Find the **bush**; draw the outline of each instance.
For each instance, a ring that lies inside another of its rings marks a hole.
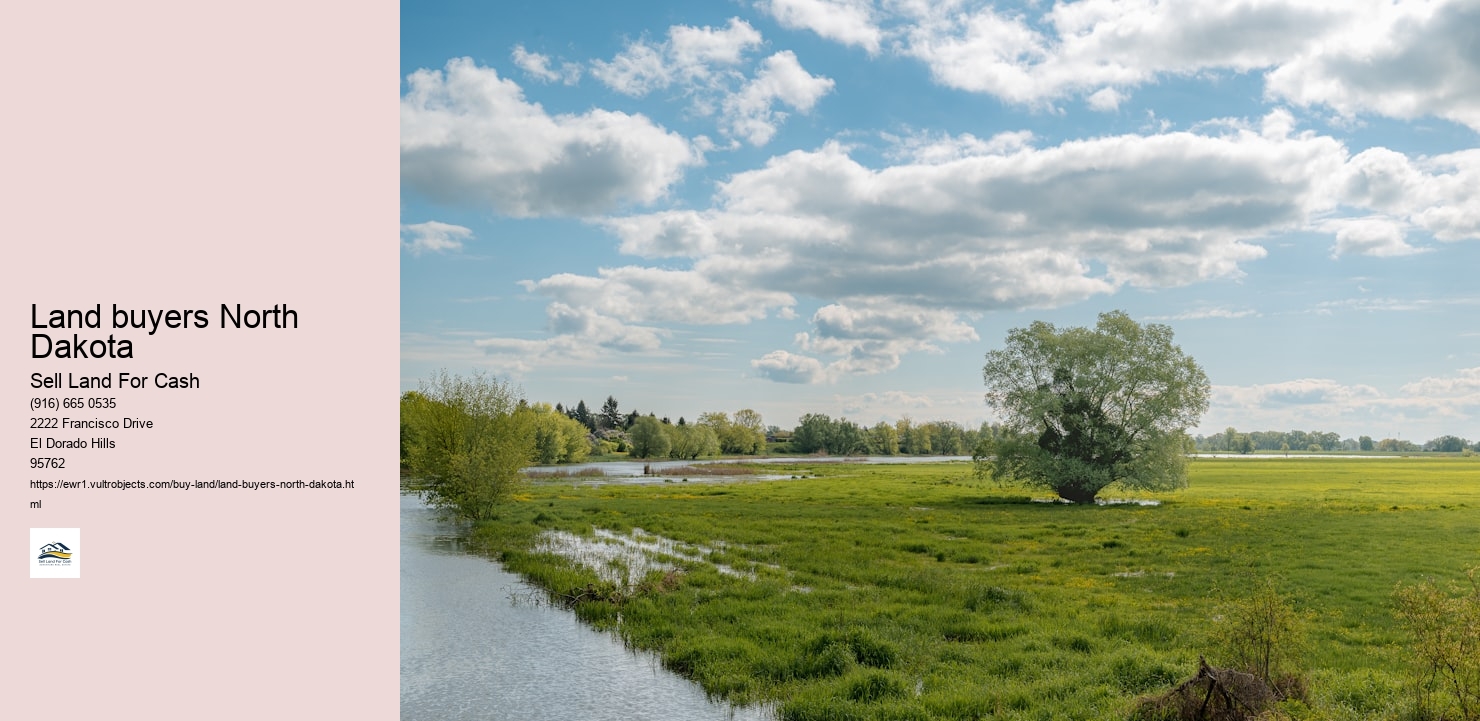
[[[1305,618],[1296,612],[1288,598],[1280,594],[1272,580],[1267,579],[1258,583],[1252,593],[1244,597],[1224,602],[1215,618],[1211,639],[1218,652],[1217,657],[1231,668],[1256,676],[1287,696],[1303,685],[1300,679],[1300,665],[1305,649]]]
[[[1413,639],[1409,649],[1415,670],[1416,706],[1420,716],[1448,718],[1454,715],[1467,721],[1480,720],[1480,580],[1478,567],[1467,572],[1468,584],[1450,584],[1446,590],[1430,580],[1411,586],[1399,586],[1395,592],[1397,614]]]

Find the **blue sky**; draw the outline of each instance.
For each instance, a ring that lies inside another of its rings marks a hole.
[[[1423,441],[1445,433],[1480,439],[1480,139],[1480,6],[1467,2],[1115,1],[996,3],[917,0],[743,0],[705,3],[423,2],[402,5],[402,388],[411,389],[432,370],[487,371],[516,381],[530,400],[598,406],[609,394],[627,409],[674,417],[751,408],[786,429],[809,411],[871,423],[903,417],[977,424],[993,418],[982,400],[982,359],[1011,329],[1042,319],[1061,326],[1090,325],[1107,309],[1168,325],[1213,382],[1212,405],[1197,431],[1302,429]]]

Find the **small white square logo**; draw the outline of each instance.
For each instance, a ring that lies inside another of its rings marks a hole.
[[[30,547],[28,554],[30,561],[30,578],[80,578],[80,528],[30,528]]]

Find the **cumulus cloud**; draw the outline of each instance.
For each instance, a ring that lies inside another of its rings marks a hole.
[[[688,167],[702,163],[702,156],[683,138],[658,126],[644,116],[597,109],[578,115],[549,115],[540,105],[527,102],[519,86],[467,58],[450,59],[443,70],[418,70],[408,77],[409,90],[401,99],[401,177],[403,184],[439,202],[489,208],[509,216],[566,215],[584,216],[610,211],[627,202],[649,203],[662,197]]]
[[[731,283],[693,270],[674,270],[634,266],[600,269],[595,277],[563,273],[537,280],[520,281],[527,292],[548,298],[547,315],[550,337],[543,340],[488,338],[478,341],[479,348],[513,362],[548,362],[561,359],[594,359],[601,352],[656,354],[664,341],[672,332],[656,324],[718,325],[747,323],[770,316],[787,317],[796,301],[789,293]]]
[[[760,146],[768,143],[788,114],[775,108],[778,103],[802,112],[809,112],[821,97],[831,91],[835,83],[829,78],[813,76],[803,69],[792,51],[783,51],[766,58],[757,74],[739,90],[722,100],[722,126],[729,135],[742,138],[754,146]]]
[[[671,332],[662,328],[625,323],[584,308],[576,308],[556,301],[547,307],[548,324],[552,335],[546,339],[486,338],[474,340],[473,345],[487,355],[498,360],[501,365],[521,372],[552,363],[591,361],[611,352],[628,353],[650,353],[658,351],[664,338]]]
[[[1480,150],[1469,150],[1414,160],[1389,149],[1379,147],[1366,150],[1353,157],[1338,176],[1338,198],[1343,204],[1356,208],[1384,211],[1393,225],[1402,223],[1425,229],[1440,241],[1480,240]]]
[[[784,350],[778,350],[765,354],[762,358],[751,361],[751,366],[759,376],[773,381],[785,383],[804,384],[823,382],[833,378],[820,361],[815,358],[791,353]]]
[[[1334,233],[1335,241],[1332,250],[1332,258],[1354,253],[1378,257],[1390,257],[1417,254],[1424,250],[1410,245],[1405,240],[1405,230],[1402,224],[1383,217],[1367,217],[1332,220],[1323,223],[1320,229]]]
[[[1463,436],[1474,433],[1473,422],[1480,410],[1480,368],[1464,368],[1449,376],[1427,377],[1401,385],[1395,394],[1364,384],[1345,384],[1329,379],[1311,378],[1246,386],[1213,386],[1210,412],[1205,418],[1204,428],[1220,429],[1235,420],[1243,429],[1273,429],[1294,428],[1334,430],[1350,435],[1365,434],[1378,436],[1397,423],[1400,427],[1426,429],[1430,437],[1451,432]]]
[[[955,159],[904,163],[879,169],[866,168],[837,143],[775,157],[762,168],[737,174],[721,185],[714,208],[668,211],[610,221],[626,252],[647,257],[689,257],[750,284],[827,299],[887,298],[924,307],[984,310],[1058,306],[1111,292],[1124,283],[1155,288],[1238,274],[1238,263],[1265,255],[1252,241],[1274,231],[1304,226],[1311,214],[1331,207],[1326,180],[1342,167],[1346,151],[1332,139],[1306,135],[1271,139],[1249,130],[1214,136],[1188,133],[1100,138],[1039,149],[1016,143],[1000,143],[996,152],[953,153]]]
[[[936,81],[948,87],[990,94],[1012,103],[1045,107],[1067,98],[1082,98],[1094,111],[1117,109],[1132,89],[1164,77],[1223,72],[1264,72],[1268,96],[1307,106],[1327,107],[1346,117],[1369,112],[1402,119],[1433,114],[1480,130],[1480,60],[1473,51],[1473,28],[1480,24],[1480,7],[1466,0],[1321,2],[1314,0],[1256,0],[1232,3],[1215,0],[1085,0],[1003,9],[992,3],[966,1],[869,3],[864,0],[760,0],[756,6],[786,27],[808,29],[824,38],[876,52],[885,46],[926,63]]]
[[[1125,98],[1120,90],[1149,82],[1164,74],[1190,74],[1210,69],[1250,70],[1275,64],[1308,44],[1310,36],[1340,23],[1338,12],[1309,3],[1281,2],[1226,3],[1088,0],[1074,3],[1057,3],[1035,17],[1024,11],[1003,11],[991,6],[969,6],[959,3],[911,3],[898,5],[894,34],[900,38],[900,51],[927,63],[938,82],[951,87],[992,94],[1013,103],[1041,104],[1072,95],[1086,95],[1095,110],[1113,109]]]
[[[771,16],[784,27],[810,30],[825,38],[847,45],[859,46],[872,54],[879,52],[884,35],[882,29],[876,24],[873,4],[868,0],[761,0],[755,4],[757,9]]]
[[[604,316],[631,322],[670,322],[705,325],[746,323],[766,317],[769,311],[795,305],[795,300],[789,293],[765,288],[751,288],[691,270],[673,270],[626,265],[620,268],[600,269],[595,277],[564,273],[538,280],[521,282],[526,290],[551,298],[554,302],[591,310]]]
[[[845,374],[872,375],[898,368],[903,355],[916,351],[943,352],[939,344],[977,340],[978,336],[972,327],[960,321],[957,313],[946,310],[921,308],[877,302],[856,307],[833,303],[821,308],[812,316],[813,332],[797,334],[797,345],[804,351],[840,357],[828,365],[818,380],[833,379]]]
[[[521,45],[516,45],[511,54],[513,61],[530,76],[544,83],[557,82],[567,85],[573,85],[578,82],[582,72],[581,68],[578,64],[566,62],[562,63],[558,69],[554,67],[552,60],[545,55],[528,51]]]
[[[1334,138],[1298,130],[1290,113],[1277,109],[1260,120],[1223,119],[1183,132],[1102,137],[1037,148],[1028,132],[988,137],[927,135],[890,138],[892,164],[867,167],[839,142],[785,154],[721,182],[710,206],[608,217],[600,221],[626,254],[688,267],[605,269],[595,276],[564,274],[526,283],[527,289],[574,307],[588,307],[623,322],[740,323],[790,315],[798,296],[824,301],[792,348],[769,353],[753,365],[761,376],[792,382],[829,382],[847,375],[884,373],[897,367],[905,356],[976,338],[963,313],[1058,307],[1131,287],[1162,288],[1242,275],[1240,265],[1265,256],[1264,240],[1289,231],[1321,231],[1333,239],[1333,254],[1400,255],[1419,251],[1406,237],[1418,229],[1458,239],[1475,211],[1477,152],[1413,160],[1389,151],[1369,150],[1354,157]],[[1247,316],[1254,311],[1216,309],[1186,313],[1177,319]]]
[[[430,252],[444,253],[461,250],[465,241],[472,239],[473,231],[466,227],[434,221],[430,221],[422,223],[403,225],[401,229],[402,247],[412,254],[417,256]]]
[[[1347,117],[1367,112],[1405,119],[1429,115],[1443,117],[1480,131],[1480,56],[1475,52],[1476,27],[1480,27],[1480,5],[1460,0],[1445,2],[1369,2],[1352,4],[1349,20],[1338,32],[1324,34],[1281,63],[1267,74],[1268,94],[1304,105],[1323,105]]]
[[[810,75],[791,50],[778,52],[753,65],[747,59],[747,54],[764,43],[761,34],[745,21],[733,17],[725,28],[670,26],[666,41],[639,40],[632,43],[610,61],[592,61],[592,74],[615,91],[637,97],[672,87],[680,89],[696,115],[716,116],[722,133],[760,147],[770,141],[788,115],[783,106],[794,112],[809,113],[819,99],[831,91],[835,83],[829,78]]]

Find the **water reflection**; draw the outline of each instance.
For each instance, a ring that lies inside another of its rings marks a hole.
[[[516,600],[528,590],[517,577],[485,558],[464,552],[461,526],[441,521],[414,496],[404,496],[401,509],[401,721],[447,721],[476,720],[691,721],[734,719],[761,721],[772,717],[759,709],[737,709],[708,701],[699,687],[662,669],[653,655],[632,653],[614,638],[585,627],[568,611]]]

